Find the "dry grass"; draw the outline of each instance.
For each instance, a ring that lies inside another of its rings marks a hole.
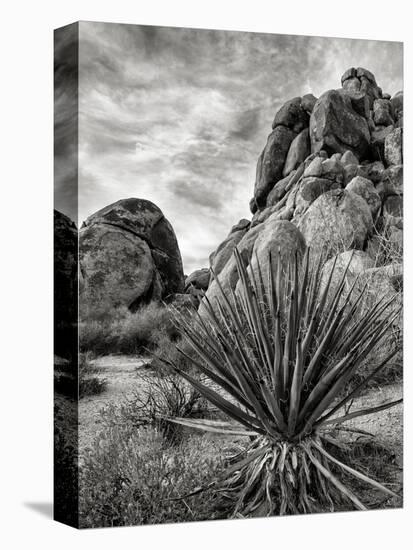
[[[168,344],[173,343],[179,338],[179,332],[174,325],[169,308],[161,304],[152,303],[139,309],[136,313],[131,313],[126,307],[111,311],[106,311],[106,315],[101,314],[97,317],[91,317],[80,322],[79,331],[80,351],[85,352],[91,352],[95,355],[124,354],[134,355],[161,348],[165,351]],[[173,353],[171,345],[168,353]]]
[[[374,226],[374,231],[371,240],[372,246],[371,250],[374,258],[375,267],[380,267],[392,264],[403,264],[403,247],[396,240],[392,239],[392,234],[394,228],[390,221],[380,220],[381,221]]]
[[[200,484],[208,483],[219,473],[222,467],[221,451],[216,444],[204,438],[194,437],[187,439],[178,446],[165,445],[165,440],[157,430],[122,425],[107,428],[100,433],[83,461],[80,482],[80,524],[82,528],[165,523],[213,519],[220,516],[216,504],[210,494],[202,493],[190,499],[183,498]]]

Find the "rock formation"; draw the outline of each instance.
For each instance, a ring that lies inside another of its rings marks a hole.
[[[285,262],[292,254],[302,255],[306,247],[325,252],[327,261],[338,255],[337,265],[343,267],[352,256],[349,280],[356,274],[371,282],[371,287],[387,295],[400,290],[403,232],[403,93],[392,96],[381,91],[372,72],[362,68],[350,68],[341,77],[341,88],[327,91],[317,98],[310,94],[290,99],[276,112],[266,144],[258,159],[253,197],[250,202],[252,220],[243,219],[233,226],[227,237],[210,256],[210,268],[199,269],[184,278],[181,257],[174,231],[157,206],[147,200],[137,199],[120,200],[95,213],[84,222],[79,235],[81,307],[84,315],[92,309],[125,306],[134,311],[153,300],[164,300],[181,308],[202,306],[204,293],[212,303],[218,294],[218,286],[211,273],[218,277],[225,291],[237,291],[238,275],[233,251],[237,248],[251,270],[256,271],[257,257],[265,270],[269,251],[275,251],[275,261]],[[55,218],[63,244],[77,234],[76,228],[58,212]],[[67,261],[59,257],[57,263],[62,266],[60,277],[65,277]]]
[[[302,235],[295,225],[288,221],[278,220],[274,218],[270,217],[266,223],[260,225],[246,233],[244,237],[237,246],[244,260],[248,261],[250,267],[258,277],[256,258],[260,258],[260,265],[262,269],[267,270],[268,259],[270,250],[278,252],[274,257],[274,261],[287,262],[292,252],[293,253],[303,254],[305,247],[305,241]],[[236,266],[235,256],[231,254],[229,259],[217,278],[221,283],[224,290],[229,293],[231,289],[235,291],[238,281],[238,272]],[[219,289],[216,281],[212,280],[207,292],[207,297],[213,304],[215,299],[219,297]]]
[[[89,309],[125,306],[135,312],[140,306],[154,300],[160,300],[176,293],[184,293],[184,279],[181,256],[175,234],[171,225],[157,206],[146,200],[132,198],[118,201],[104,208],[89,217],[82,226],[79,236],[79,256],[81,276],[81,306],[83,314],[87,315]]]
[[[310,120],[310,135],[312,153],[324,150],[330,155],[336,153],[344,153],[349,150],[360,160],[364,160],[368,154],[370,142],[370,132],[368,122],[369,113],[366,94],[363,98],[363,107],[359,108],[352,101],[352,96],[340,90],[330,90],[323,94],[315,104]]]
[[[328,259],[339,254],[339,267],[351,251],[356,250],[353,256],[354,271],[374,281],[379,280],[378,288],[386,288],[386,294],[396,287],[391,281],[383,282],[389,272],[400,271],[403,231],[403,93],[399,92],[392,97],[382,91],[371,72],[362,68],[350,68],[341,77],[342,88],[327,91],[317,99],[311,94],[289,100],[276,113],[268,140],[257,162],[254,195],[250,202],[252,221],[242,220],[210,256],[211,266],[225,289],[236,290],[238,278],[233,253],[235,246],[253,270],[256,256],[265,263],[268,251],[281,249],[283,258],[296,251],[300,253],[306,245],[325,252]],[[217,296],[217,285],[212,281],[207,291],[208,300]]]
[[[209,260],[215,274],[218,275],[231,257],[234,249],[236,247],[247,232],[250,226],[250,221],[243,219],[238,222],[235,226],[233,226],[228,236],[210,256]]]
[[[195,271],[185,278],[185,291],[188,291],[189,288],[192,287],[198,290],[207,290],[209,284],[210,272],[210,268],[202,268]]]
[[[180,304],[185,304],[185,302],[190,305],[197,307],[202,299],[206,290],[208,289],[210,278],[210,268],[201,268],[193,272],[185,278],[185,289],[184,289],[186,298],[175,296],[173,302],[175,306],[179,307]]]
[[[78,288],[77,266],[78,250],[78,232],[75,223],[65,215],[55,209],[54,214],[54,322],[55,336],[54,340],[55,354],[69,358],[75,358],[77,351]]]

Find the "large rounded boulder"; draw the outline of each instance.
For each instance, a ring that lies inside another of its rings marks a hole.
[[[98,211],[87,219],[80,230],[79,243],[80,266],[82,277],[81,294],[82,308],[87,313],[89,309],[110,308],[126,305],[133,312],[140,306],[154,300],[158,300],[175,293],[181,293],[184,289],[184,279],[181,256],[175,234],[172,227],[159,208],[150,201],[132,198],[116,202]]]
[[[311,146],[309,136],[308,128],[304,128],[294,139],[291,144],[288,152],[283,170],[283,176],[285,177],[289,175],[293,170],[297,169],[302,162],[309,156],[311,150]]]
[[[341,189],[334,189],[323,194],[311,204],[303,216],[296,221],[297,225],[304,237],[307,245],[317,250],[324,251],[330,256],[349,249],[363,249],[367,238],[373,230],[373,221],[371,211],[365,200],[353,192]]]
[[[255,204],[260,208],[265,206],[267,195],[278,181],[282,178],[284,165],[292,142],[297,134],[291,129],[285,126],[280,125],[275,128],[268,138],[267,143],[258,160],[256,171],[256,180],[254,190],[254,196]]]
[[[215,275],[218,275],[226,265],[232,254],[234,249],[239,243],[247,232],[250,226],[250,220],[242,219],[233,227],[227,237],[209,257],[210,263]]]
[[[385,302],[394,298],[394,306],[402,306],[403,274],[403,265],[398,263],[393,263],[385,266],[375,267],[363,271],[359,276],[358,285],[361,290],[366,284],[365,303],[366,307],[371,308],[376,302],[378,298],[383,298]]]
[[[303,105],[303,98],[299,97],[296,97],[283,104],[276,114],[272,126],[273,129],[279,126],[283,126],[292,130],[296,133],[300,133],[304,129],[308,127],[308,120],[309,116],[307,111]]]
[[[399,165],[403,164],[403,128],[396,128],[386,136],[384,143],[384,155],[388,166]]]
[[[286,263],[296,252],[300,255],[305,251],[305,241],[297,227],[290,222],[285,220],[277,220],[271,216],[266,222],[256,226],[248,231],[238,244],[237,248],[243,259],[258,277],[257,258],[263,272],[266,273],[268,269],[269,254],[271,251],[275,261],[279,260]],[[230,296],[232,291],[236,291],[239,279],[236,264],[235,257],[233,253],[220,273],[218,279],[227,296]],[[213,280],[210,285],[206,294],[206,298],[212,304],[221,297],[217,282]],[[204,310],[203,303],[201,303],[200,312]]]
[[[380,196],[371,180],[360,176],[355,176],[347,185],[345,189],[359,195],[365,200],[369,207],[371,211],[373,218],[375,218],[381,207],[381,200]]]
[[[356,68],[352,67],[345,71],[341,78],[342,88],[351,96],[349,97],[365,96],[367,103],[367,108],[372,109],[376,100],[382,97],[382,93],[372,72],[364,68],[360,67]]]
[[[330,154],[337,153],[344,153],[349,150],[360,160],[365,159],[369,151],[370,141],[370,132],[367,120],[354,109],[350,97],[341,90],[330,90],[323,94],[318,100],[315,105],[310,118],[310,135],[312,152],[317,152],[322,149],[326,151]]]
[[[267,274],[269,269],[270,252],[275,261],[280,261],[285,265],[294,257],[296,253],[300,256],[304,253],[306,246],[304,237],[294,224],[286,220],[280,220],[271,217],[263,224],[263,228],[257,237],[254,243],[250,265],[249,267],[252,269],[257,280],[259,280],[259,272],[258,265],[263,274]]]
[[[321,285],[323,289],[331,274],[331,287],[334,291],[340,283],[345,272],[345,281],[344,296],[350,289],[355,279],[361,275],[364,271],[375,267],[374,261],[367,252],[359,250],[347,250],[329,259],[323,266]]]

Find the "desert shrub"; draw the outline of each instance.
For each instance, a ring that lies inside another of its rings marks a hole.
[[[183,370],[188,370],[192,369],[192,364],[188,358],[184,356],[178,351],[177,346],[178,343],[185,350],[188,355],[192,355],[192,351],[189,345],[178,337],[171,339],[170,335],[163,333],[159,333],[157,336],[155,345],[152,353],[151,354],[151,364],[155,371],[161,374],[164,372],[170,372],[171,368],[167,367],[165,369],[165,364],[174,363],[178,363]]]
[[[102,323],[114,318],[117,314],[123,315],[123,310],[127,308],[115,307],[112,303],[108,302],[101,303],[97,302],[92,305],[84,300],[80,300],[79,307],[79,316],[81,321],[94,321]]]
[[[92,352],[98,355],[110,353],[110,351],[116,348],[116,340],[112,332],[110,323],[106,321],[87,320],[79,322],[79,347],[82,352]]]
[[[97,527],[148,524],[214,519],[218,515],[216,503],[210,493],[202,492],[192,497],[190,501],[182,497],[192,492],[201,484],[207,484],[220,472],[222,465],[219,448],[212,442],[202,437],[193,437],[178,446],[166,446],[163,438],[157,430],[120,425],[108,428],[100,433],[82,461],[80,480],[80,527]]]
[[[139,373],[139,388],[126,397],[119,403],[110,405],[102,410],[102,424],[107,427],[122,426],[128,426],[132,429],[144,426],[150,426],[156,429],[164,438],[165,442],[176,445],[182,441],[183,427],[169,422],[167,418],[178,416],[184,418],[200,418],[208,415],[207,403],[201,394],[179,376],[174,373],[164,371],[160,373]]]
[[[291,514],[340,509],[344,500],[356,509],[367,509],[346,481],[348,475],[392,497],[398,496],[387,487],[341,461],[335,452],[344,442],[332,440],[328,434],[332,426],[400,404],[401,400],[346,413],[345,406],[361,392],[364,387],[399,351],[397,345],[389,350],[378,366],[351,391],[343,396],[346,385],[383,340],[400,310],[390,301],[379,301],[359,316],[364,290],[357,295],[354,286],[345,293],[346,269],[335,288],[330,287],[335,265],[329,278],[322,288],[320,278],[322,260],[311,262],[309,249],[300,266],[296,256],[287,260],[280,255],[268,258],[268,271],[264,273],[256,257],[256,270],[247,269],[241,254],[235,250],[239,281],[239,292],[227,296],[217,280],[220,296],[216,310],[206,302],[206,318],[202,321],[180,319],[185,336],[201,361],[195,360],[194,364],[209,381],[208,385],[175,365],[175,370],[207,399],[226,414],[231,420],[225,421],[174,419],[176,423],[189,427],[234,435],[249,435],[253,441],[242,457],[230,464],[223,478],[217,481],[217,489],[232,502],[234,516]],[[243,330],[246,322],[250,330]]]
[[[79,344],[81,352],[92,352],[97,355],[110,353],[117,350],[118,335],[112,328],[123,321],[131,313],[125,308],[113,309],[109,310],[106,308],[102,313],[99,309],[99,315],[95,312],[89,316],[82,316],[79,325]]]
[[[177,332],[174,328],[169,310],[163,304],[152,303],[142,307],[135,313],[128,312],[123,318],[117,322],[113,323],[112,328],[117,335],[117,344],[120,351],[125,352],[132,349],[145,348],[154,348],[162,334],[166,335],[171,339],[177,338]]]
[[[107,386],[107,380],[99,376],[100,370],[91,364],[91,358],[90,354],[79,354],[79,399],[87,396],[96,395],[104,392]]]
[[[54,409],[54,516],[56,520],[75,526],[78,524],[78,459],[76,434],[77,422],[77,406],[76,401],[72,401],[62,398],[55,400]]]
[[[148,305],[142,307],[132,314],[127,308],[121,308],[113,311],[103,319],[87,318],[80,323],[79,331],[80,347],[82,351],[91,351],[100,355],[114,353],[136,354],[151,349],[156,349],[159,341],[166,337],[172,342],[177,339],[179,334],[173,323],[169,308],[161,304],[153,302]]]

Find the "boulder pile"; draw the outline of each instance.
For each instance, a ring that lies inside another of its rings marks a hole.
[[[341,88],[327,91],[318,98],[311,94],[290,99],[276,112],[266,144],[258,159],[253,197],[250,202],[252,220],[243,219],[234,225],[226,238],[210,256],[210,265],[225,289],[235,291],[239,282],[233,251],[236,246],[252,270],[256,270],[256,258],[264,267],[270,250],[280,252],[277,256],[283,263],[293,253],[301,254],[307,247],[324,252],[327,260],[339,255],[338,265],[344,265],[350,251],[355,250],[350,271],[371,279],[379,292],[393,288],[396,293],[400,290],[403,232],[403,92],[391,95],[382,91],[371,72],[362,68],[350,68],[341,77]],[[84,314],[96,308],[110,309],[124,305],[133,311],[153,300],[172,302],[178,307],[202,306],[204,293],[210,299],[217,295],[217,285],[211,276],[211,268],[199,269],[185,278],[175,232],[159,208],[149,201],[133,198],[118,201],[95,213],[86,220],[79,232],[80,304]],[[62,228],[62,235],[76,234],[76,229],[66,220],[57,214],[57,225]]]
[[[399,92],[392,96],[382,91],[371,72],[362,68],[349,68],[341,77],[341,88],[327,91],[318,98],[310,94],[287,101],[276,113],[267,142],[258,159],[253,199],[249,202],[253,220],[242,220],[232,229],[227,237],[210,256],[211,266],[225,288],[235,290],[237,283],[237,273],[233,251],[236,245],[253,270],[256,256],[264,262],[269,250],[280,250],[282,258],[307,246],[325,252],[327,259],[354,250],[358,251],[353,260],[358,271],[377,269],[386,279],[390,263],[397,272],[401,270],[403,231],[403,93]],[[210,282],[207,293],[208,298],[213,298],[217,291],[216,283]],[[372,280],[380,280],[379,274],[375,272]]]

